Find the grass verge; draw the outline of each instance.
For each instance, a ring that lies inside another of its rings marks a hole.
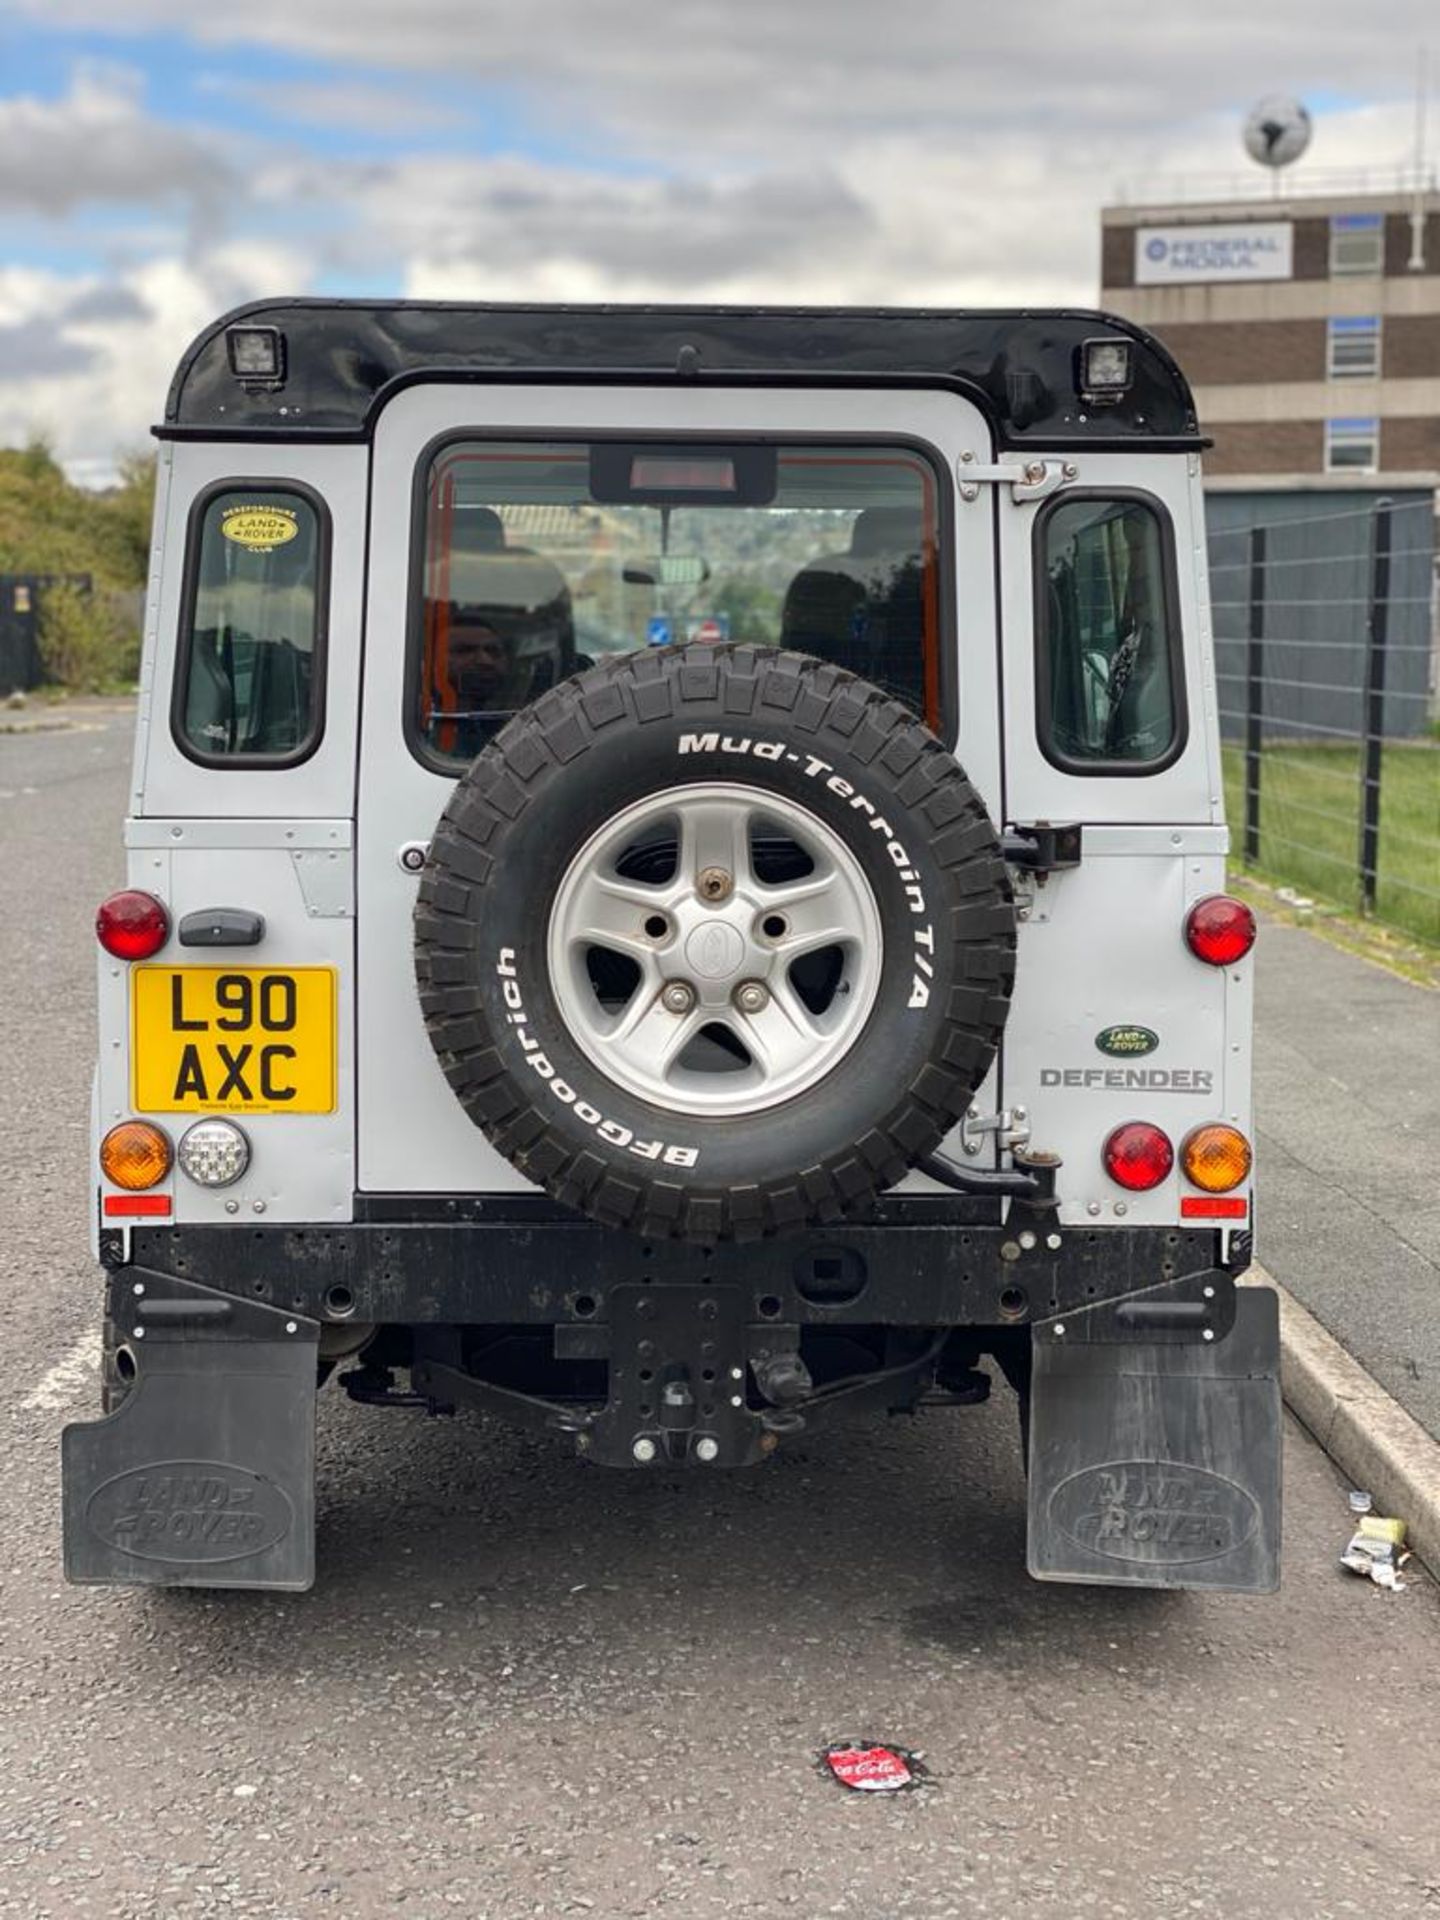
[[[1359,852],[1362,759],[1359,742],[1318,745],[1266,742],[1261,760],[1259,860],[1243,871],[1274,885],[1298,888],[1353,914],[1360,908]],[[1440,949],[1440,742],[1388,744],[1382,752],[1377,895],[1373,921]],[[1227,812],[1237,856],[1244,840],[1244,757],[1241,748],[1227,745],[1224,752]]]

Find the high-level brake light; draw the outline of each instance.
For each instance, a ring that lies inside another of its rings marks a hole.
[[[1225,895],[1213,895],[1200,900],[1190,910],[1185,922],[1185,939],[1192,953],[1203,962],[1217,967],[1230,965],[1244,958],[1254,945],[1257,929],[1254,913],[1244,902]]]
[[[1157,1186],[1172,1172],[1175,1156],[1171,1141],[1161,1129],[1149,1123],[1137,1121],[1123,1124],[1111,1131],[1104,1144],[1102,1156],[1106,1172],[1118,1184],[1132,1191],[1147,1191]]]
[[[151,895],[139,890],[124,890],[109,897],[97,910],[96,933],[102,947],[115,958],[130,961],[147,959],[160,950],[170,937],[170,919],[165,907]]]

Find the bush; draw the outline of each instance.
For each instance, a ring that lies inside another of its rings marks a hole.
[[[46,680],[74,691],[91,691],[132,684],[138,672],[140,605],[146,578],[150,519],[154,490],[154,460],[139,455],[123,461],[119,486],[98,494],[72,484],[44,441],[36,438],[24,449],[0,449],[0,574],[51,577],[83,576],[94,584],[89,596],[71,585],[42,591],[39,609],[39,647]]]
[[[105,594],[87,593],[67,584],[46,589],[41,598],[38,638],[45,679],[74,691],[95,692],[133,685],[139,672],[140,638],[139,629],[118,610]]]

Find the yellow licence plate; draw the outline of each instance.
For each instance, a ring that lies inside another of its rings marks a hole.
[[[138,966],[132,969],[132,1050],[134,1106],[141,1111],[331,1112],[336,1104],[336,993],[334,969],[320,967],[275,969]]]

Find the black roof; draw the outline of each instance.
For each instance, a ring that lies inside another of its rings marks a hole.
[[[360,438],[369,432],[378,407],[397,387],[420,380],[586,382],[612,381],[940,386],[963,392],[987,413],[1002,446],[1201,446],[1190,388],[1166,349],[1146,331],[1121,318],[1088,310],[943,310],[620,306],[544,306],[288,299],[253,303],[225,316],[199,337],[180,363],[168,397],[161,437]],[[1094,337],[1132,340],[1136,375],[1129,391],[1110,405],[1086,406],[1075,390],[1079,347]],[[245,385],[230,369],[225,334],[235,324],[277,327],[286,337],[286,376],[282,386]]]

